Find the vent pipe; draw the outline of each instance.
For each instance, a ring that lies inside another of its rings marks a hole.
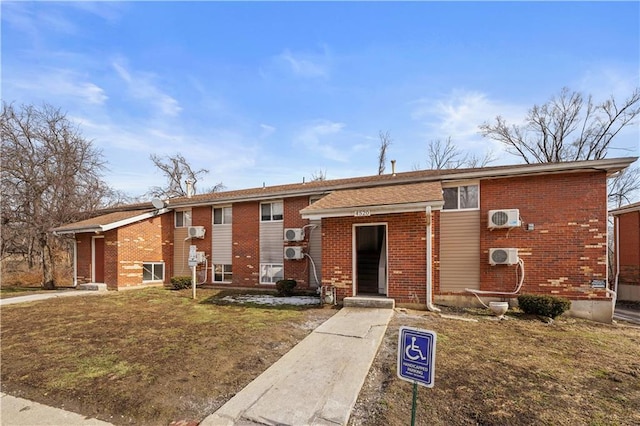
[[[189,199],[190,198],[193,196],[193,182],[191,179],[187,179],[185,182],[186,186],[186,195]]]
[[[392,176],[396,176],[395,168],[396,160],[391,160],[392,172]]]

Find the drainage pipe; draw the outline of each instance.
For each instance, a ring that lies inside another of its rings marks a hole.
[[[613,309],[614,309],[617,301],[617,294],[619,290],[619,282],[620,260],[620,249],[619,237],[620,239],[619,230],[619,216],[614,216],[614,228],[615,232],[614,237],[614,244],[616,268],[615,273],[614,290],[607,288],[607,294],[612,296]]]
[[[76,288],[78,283],[78,276],[77,271],[78,273],[77,260],[77,241],[74,232],[73,237],[73,241],[74,239],[73,246],[73,287]]]
[[[426,276],[426,306],[429,311],[436,312],[440,312],[440,309],[436,307],[432,304],[432,234],[431,206],[426,206]]]

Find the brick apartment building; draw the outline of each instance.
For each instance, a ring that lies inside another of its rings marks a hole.
[[[613,280],[614,286],[618,294],[618,299],[628,301],[640,301],[640,202],[621,207],[610,212],[614,219],[614,251],[613,270],[614,275]]]
[[[514,300],[518,293],[538,293],[565,296],[572,300],[572,315],[610,322],[613,309],[607,274],[607,177],[629,166],[638,158],[621,158],[588,161],[490,167],[471,169],[417,171],[356,178],[310,182],[197,195],[106,211],[91,219],[59,227],[54,233],[75,235],[75,283],[105,283],[110,290],[169,283],[171,276],[190,275],[188,264],[190,246],[195,245],[199,256],[198,279],[204,283],[235,287],[272,288],[280,278],[296,279],[300,288],[317,288],[339,300],[347,296],[370,295],[390,297],[400,304],[432,307],[432,303],[448,305],[470,305],[476,303],[476,296],[484,300]]]

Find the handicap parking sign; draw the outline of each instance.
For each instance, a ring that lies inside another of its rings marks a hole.
[[[398,348],[398,358],[397,373],[399,378],[428,387],[433,387],[434,383],[436,333],[432,331],[403,326],[399,329]]]

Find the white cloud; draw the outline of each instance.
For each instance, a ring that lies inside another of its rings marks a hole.
[[[263,139],[268,137],[273,134],[276,130],[276,128],[272,126],[265,124],[260,124],[261,131],[260,138]]]
[[[440,139],[444,140],[450,137],[455,144],[463,150],[482,156],[490,150],[500,158],[506,155],[502,144],[494,140],[483,138],[479,133],[479,126],[485,122],[493,122],[497,116],[502,116],[509,124],[517,124],[521,122],[530,106],[519,105],[499,100],[491,99],[487,94],[477,91],[454,90],[444,97],[437,99],[422,98],[416,101],[411,116],[414,120],[422,121],[426,128],[425,139],[430,140]]]
[[[308,149],[321,155],[327,159],[340,162],[347,162],[350,151],[344,147],[340,149],[334,145],[345,126],[345,123],[333,122],[326,120],[318,120],[306,126],[300,130],[294,138],[295,142],[302,144]]]
[[[330,55],[326,46],[322,46],[323,50],[322,53],[312,53],[292,52],[288,48],[274,58],[275,63],[285,68],[296,77],[307,78],[328,78],[330,74]]]
[[[25,91],[43,98],[61,98],[75,99],[87,104],[98,105],[104,104],[108,97],[104,89],[93,83],[85,80],[81,74],[72,70],[64,69],[49,68],[40,72],[32,73],[29,71],[21,77],[12,79],[11,78],[5,79],[4,83],[15,91]]]
[[[150,106],[159,110],[163,115],[170,116],[177,116],[182,110],[182,108],[177,100],[160,90],[154,82],[157,78],[154,74],[138,72],[131,73],[126,67],[122,60],[118,59],[111,64],[122,80],[126,82],[130,92],[133,97],[147,102]]]

